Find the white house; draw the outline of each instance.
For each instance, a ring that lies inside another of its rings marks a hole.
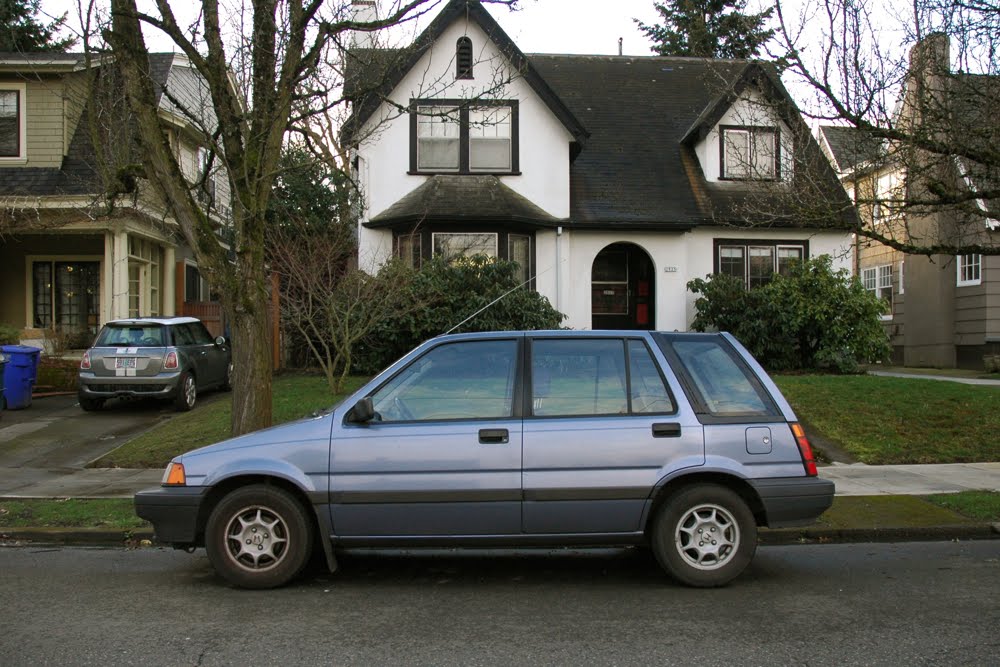
[[[686,330],[694,314],[694,296],[685,289],[688,280],[719,272],[735,274],[755,286],[799,259],[830,253],[836,265],[850,268],[851,239],[846,233],[796,226],[794,218],[766,225],[748,217],[740,203],[755,187],[791,184],[795,155],[820,151],[772,69],[755,62],[688,58],[523,54],[477,0],[451,0],[411,47],[397,50],[355,49],[348,64],[348,92],[354,112],[344,131],[356,151],[354,164],[365,202],[359,225],[360,264],[374,270],[393,254],[415,264],[432,256],[482,253],[520,263],[523,278],[567,317],[566,326],[579,329],[620,328]],[[831,169],[832,191],[842,192]]]

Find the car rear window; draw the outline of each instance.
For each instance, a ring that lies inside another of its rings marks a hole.
[[[671,346],[679,359],[694,389],[707,412],[717,417],[757,417],[774,416],[775,410],[772,401],[765,395],[760,385],[750,373],[729,351],[718,338],[701,340],[677,340],[671,342]]]
[[[161,347],[166,345],[164,328],[159,325],[140,325],[108,325],[104,327],[95,343],[95,347]]]

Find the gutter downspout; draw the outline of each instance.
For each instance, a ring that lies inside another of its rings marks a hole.
[[[556,254],[556,300],[555,309],[559,312],[563,312],[561,305],[561,239],[563,232],[563,226],[557,226],[557,235],[555,248]]]

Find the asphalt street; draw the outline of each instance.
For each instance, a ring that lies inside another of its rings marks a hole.
[[[1000,541],[762,547],[750,569],[733,586],[718,590],[694,590],[673,585],[658,569],[649,553],[641,550],[528,552],[488,556],[475,552],[436,552],[415,556],[393,552],[353,554],[342,559],[342,570],[333,576],[313,570],[297,584],[276,591],[248,592],[229,588],[211,572],[203,551],[6,548],[0,549],[0,653],[4,665],[230,665],[234,664],[419,665],[653,665],[995,665],[1000,649]]]

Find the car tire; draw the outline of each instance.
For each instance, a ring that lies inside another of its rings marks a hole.
[[[177,394],[174,400],[174,406],[177,411],[190,411],[195,406],[197,399],[197,384],[194,375],[188,371],[184,371],[179,378]]]
[[[85,411],[90,412],[99,410],[103,407],[104,401],[103,399],[96,399],[80,397],[79,400],[80,407]]]
[[[700,484],[684,487],[665,501],[653,520],[651,540],[656,558],[665,571],[679,582],[696,587],[716,587],[726,585],[743,572],[753,558],[757,543],[756,521],[746,502],[734,490],[715,484]]]
[[[210,561],[217,572],[230,583],[241,588],[266,589],[284,585],[301,572],[311,555],[313,535],[312,524],[305,510],[295,497],[283,489],[267,485],[253,485],[240,488],[226,495],[210,514],[206,527],[205,538],[206,550]]]

